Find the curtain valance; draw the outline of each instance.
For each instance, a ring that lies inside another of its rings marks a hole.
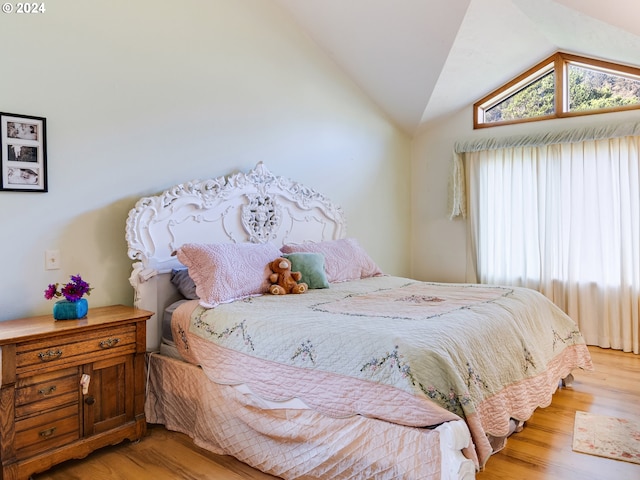
[[[640,122],[633,122],[614,125],[541,133],[532,135],[525,135],[500,138],[493,138],[473,140],[462,142],[456,142],[454,146],[454,153],[476,152],[479,151],[518,147],[548,145],[562,143],[575,143],[588,140],[595,140],[620,137],[640,135]]]
[[[454,147],[449,193],[449,218],[466,217],[466,206],[465,173],[463,158],[464,153],[511,148],[538,146],[557,144],[576,143],[584,141],[605,139],[630,136],[640,136],[640,122],[628,122],[623,124],[549,132],[539,134],[515,136],[500,138],[492,138],[455,142]]]

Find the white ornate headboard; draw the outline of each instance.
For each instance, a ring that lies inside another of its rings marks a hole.
[[[249,242],[258,243],[273,242],[279,247],[286,243],[298,243],[343,238],[346,233],[346,222],[341,208],[316,191],[290,179],[273,175],[261,162],[251,171],[214,179],[193,181],[177,185],[156,196],[141,198],[129,213],[126,225],[126,237],[129,257],[135,261],[130,279],[135,291],[134,301],[136,306],[156,313],[148,323],[147,334],[147,348],[156,349],[160,342],[160,323],[165,307],[181,297],[169,281],[171,269],[183,267],[172,253],[181,245],[187,243],[234,243]]]

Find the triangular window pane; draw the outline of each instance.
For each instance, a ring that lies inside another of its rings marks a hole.
[[[490,127],[516,123],[627,110],[640,110],[640,68],[588,58],[561,52],[557,52],[484,97],[473,105],[474,128]]]
[[[485,110],[485,123],[491,123],[512,120],[516,120],[544,116],[553,115],[555,111],[555,82],[554,69],[546,74],[495,105]]]
[[[595,110],[640,104],[640,79],[624,76],[572,64],[569,64],[569,111],[578,111]]]

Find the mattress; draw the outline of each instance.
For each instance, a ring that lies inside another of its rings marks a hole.
[[[161,322],[161,340],[164,345],[176,347],[173,338],[172,327],[171,327],[173,315],[176,309],[181,305],[188,301],[187,299],[182,299],[172,303],[164,309]]]

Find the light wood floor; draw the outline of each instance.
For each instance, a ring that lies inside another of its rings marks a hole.
[[[481,480],[640,480],[640,465],[572,452],[573,419],[577,410],[631,419],[640,421],[640,356],[621,352],[590,347],[595,368],[593,372],[576,371],[574,387],[559,389],[549,407],[537,410],[522,432],[511,436],[504,450],[496,454],[488,461],[486,469],[476,477]],[[213,479],[220,480],[255,479],[274,479],[229,457],[215,455],[194,446],[188,437],[174,432],[169,432],[160,426],[150,426],[148,436],[138,443],[125,443],[95,452],[85,459],[67,462],[48,471],[34,476],[34,480],[100,480],[104,479],[115,480]]]

